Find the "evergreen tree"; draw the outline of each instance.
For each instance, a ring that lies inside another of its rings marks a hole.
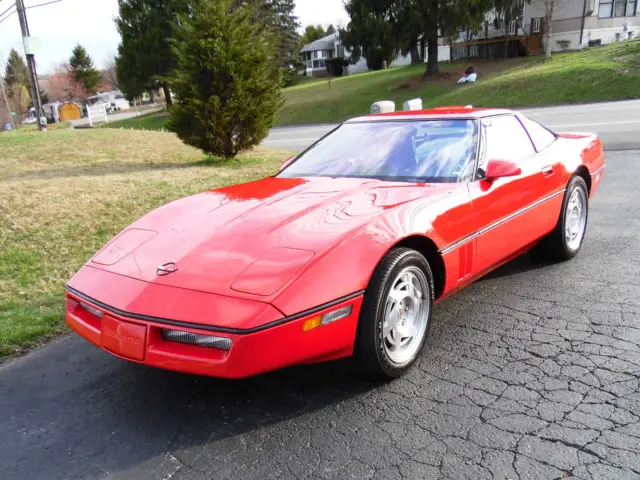
[[[330,35],[336,33],[337,30],[336,29],[332,24],[330,24],[326,31],[326,35]]]
[[[281,69],[273,60],[276,53],[275,40],[271,31],[255,20],[259,16],[254,4],[243,3],[236,7],[235,0],[195,1],[189,15],[179,16],[181,29],[177,38],[172,43],[177,65],[170,78],[170,86],[177,97],[169,117],[169,127],[186,143],[202,149],[209,154],[233,157],[240,151],[258,144],[265,138],[274,122],[282,102],[281,91]]]
[[[350,22],[341,35],[344,44],[353,51],[355,59],[364,55],[370,68],[376,69],[381,68],[384,60],[388,63],[400,52],[414,52],[417,57],[418,46],[423,40],[427,42],[428,57],[426,74],[434,74],[438,72],[438,40],[440,36],[445,37],[455,35],[462,25],[472,29],[478,29],[487,11],[494,6],[494,0],[347,0],[344,5],[350,17]]]
[[[460,27],[466,27],[472,30],[478,30],[486,14],[494,5],[493,0],[400,0],[402,4],[404,19],[412,19],[408,25],[396,23],[396,31],[408,31],[408,35],[416,39],[421,38],[426,40],[428,53],[427,66],[425,74],[430,75],[438,73],[439,69],[438,60],[438,40],[440,36],[445,37],[457,35]]]
[[[280,67],[283,71],[283,77],[285,86],[291,85],[294,81],[301,64],[299,58],[300,40],[300,36],[297,31],[300,25],[297,18],[294,13],[295,7],[295,0],[264,0],[267,26],[270,27],[277,40],[276,41],[278,60]]]
[[[92,60],[88,54],[85,48],[79,44],[72,50],[72,55],[69,61],[69,73],[72,81],[80,92],[84,92],[81,96],[85,97],[96,92],[97,89],[101,82],[101,73],[95,68]]]
[[[26,113],[31,100],[28,70],[26,63],[22,56],[14,49],[11,49],[8,59],[5,70],[6,93],[12,110],[21,118]]]
[[[29,82],[28,69],[25,61],[21,55],[14,49],[11,49],[6,65],[5,72],[6,83],[9,85],[21,84],[29,88]]]
[[[390,64],[397,56],[400,50],[400,34],[394,29],[392,16],[395,0],[347,0],[344,5],[351,20],[346,29],[341,31],[340,36],[343,44],[352,51],[352,60],[356,61],[362,57],[366,58],[369,69],[379,70]]]
[[[176,30],[179,24],[176,20],[178,15],[188,12],[192,1],[188,0],[118,0],[119,14],[115,21],[121,37],[116,64],[117,76],[120,88],[130,100],[150,89],[163,88],[167,105],[171,105],[171,96],[167,82],[167,77],[176,64],[176,58],[170,46],[171,39],[176,36]]]
[[[307,25],[305,29],[304,33],[302,37],[301,44],[304,46],[327,35],[327,34],[321,24],[316,26],[312,25]]]

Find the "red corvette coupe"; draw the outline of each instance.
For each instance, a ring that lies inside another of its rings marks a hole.
[[[84,338],[119,358],[166,369],[227,378],[245,377],[291,365],[323,361],[353,355],[363,370],[380,377],[398,377],[414,363],[427,338],[435,303],[529,249],[541,258],[569,260],[581,249],[587,225],[589,201],[602,179],[604,164],[602,143],[592,134],[556,134],[521,115],[507,110],[452,107],[363,117],[347,121],[298,156],[285,162],[277,176],[202,193],[163,206],[130,225],[92,258],[69,282],[66,303],[68,325]]]

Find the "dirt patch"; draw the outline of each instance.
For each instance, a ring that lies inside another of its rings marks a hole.
[[[448,71],[442,71],[435,74],[424,74],[421,78],[425,81],[431,80],[432,81],[438,81],[449,80],[453,78],[458,78],[459,74],[454,72]]]
[[[403,79],[394,84],[391,89],[393,91],[409,91],[418,89],[426,83],[450,83],[455,78],[457,74],[450,72],[440,72],[434,75],[420,75]]]
[[[439,83],[446,84],[455,83],[458,79],[464,75],[464,71],[470,66],[472,66],[480,78],[521,65],[527,65],[533,62],[530,57],[518,57],[505,60],[480,60],[476,59],[465,62],[459,62],[452,64],[441,64],[441,71],[436,74],[424,75],[419,75],[399,80],[392,88],[392,90],[399,91],[408,91],[418,89],[426,83]]]

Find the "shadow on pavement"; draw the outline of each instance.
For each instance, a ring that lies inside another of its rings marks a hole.
[[[118,360],[71,335],[0,370],[0,465],[7,478],[92,478],[133,469],[151,459],[161,458],[169,452],[219,441],[227,437],[258,431],[264,427],[328,407],[376,388],[379,384],[362,378],[355,372],[351,360],[340,360],[323,364],[294,367],[244,380],[227,380],[187,375],[144,367]]]
[[[527,253],[525,253],[510,262],[482,277],[478,281],[496,280],[501,278],[524,274],[531,271],[542,269],[554,265],[554,263],[545,261],[535,260]]]

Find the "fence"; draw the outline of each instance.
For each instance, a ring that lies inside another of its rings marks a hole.
[[[87,105],[87,114],[89,125],[92,126],[94,121],[102,121],[108,124],[108,117],[106,108],[106,104],[102,103],[100,104],[91,105],[91,106]]]

